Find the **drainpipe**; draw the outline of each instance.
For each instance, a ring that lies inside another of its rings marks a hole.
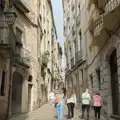
[[[10,108],[11,102],[11,96],[12,82],[12,59],[10,55],[10,67],[9,65],[10,69],[9,69],[10,71],[9,75],[10,73],[9,77],[10,75],[9,79],[10,77],[9,82],[9,86],[8,99],[8,103],[7,116],[7,120],[9,117],[9,113],[12,111],[10,110],[11,106]]]
[[[86,33],[86,44],[85,42],[86,46],[85,45],[86,49],[86,64],[87,64],[86,66],[87,70],[86,68],[87,72],[86,70],[87,74],[87,84],[89,85],[88,78],[89,78],[88,69],[88,34],[87,36],[88,32],[87,34],[88,30],[87,28]],[[87,20],[88,23],[87,9],[86,6],[88,1],[85,0],[85,16]],[[88,86],[88,87],[89,87],[89,86]]]
[[[9,74],[10,74],[9,77],[9,85],[8,98],[8,107],[7,114],[7,118],[9,118],[9,113],[12,111],[10,110],[11,108],[10,104],[11,106],[11,93],[12,89],[11,91],[12,87],[12,58],[14,53],[13,52],[14,48],[13,44],[12,46],[9,46],[13,48],[12,49],[10,52],[11,52],[10,55],[10,63],[9,61],[10,66],[8,67],[10,67],[9,71],[10,69]],[[9,27],[9,40],[10,40],[13,39],[12,42],[14,40],[13,36],[13,27],[11,24]],[[10,42],[11,41],[9,41],[9,42]],[[13,43],[14,45],[14,42]],[[12,44],[12,43],[11,42],[11,44]],[[10,49],[11,49],[11,48],[10,47]]]
[[[9,81],[9,85],[8,98],[8,103],[7,116],[6,114],[7,118],[9,118],[9,114],[11,106],[10,108],[11,103],[10,105],[11,101],[11,93],[12,79],[12,58],[14,54],[15,50],[15,37],[13,28],[13,24],[8,24],[9,34],[9,38],[8,36],[9,40],[8,38],[9,43],[8,48],[10,48],[10,58],[9,56],[10,60],[10,63],[9,61],[10,67],[9,65],[10,69],[9,74],[10,72]],[[12,3],[10,0],[9,2],[9,7],[13,6],[12,5]]]

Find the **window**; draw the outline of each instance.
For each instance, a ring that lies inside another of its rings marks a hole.
[[[79,35],[80,41],[82,38],[82,34],[80,29]]]
[[[5,91],[4,92],[5,86],[5,71],[3,71],[2,74],[2,78],[0,91],[0,96],[4,96],[6,94],[4,93]]]
[[[70,60],[72,57],[72,50],[70,46]]]
[[[32,82],[32,75],[29,75],[28,80],[28,82]]]
[[[74,5],[72,5],[72,11],[74,11]]]
[[[77,47],[76,40],[74,40],[74,43],[75,55],[77,54]]]
[[[48,40],[48,50],[50,50],[50,42]]]
[[[90,77],[91,87],[93,90],[93,76],[91,74]]]
[[[81,50],[82,46],[82,34],[80,29],[79,36],[79,50]]]
[[[22,40],[22,33],[23,33],[17,26],[16,28],[16,37],[19,42],[23,41]]]
[[[98,80],[98,87],[100,91],[101,89],[101,80],[100,75],[101,77],[100,72],[100,68],[96,70],[96,72]]]
[[[83,85],[83,69],[81,69],[81,73],[82,81],[81,81]]]
[[[4,3],[5,5],[4,1],[5,0],[0,0],[0,8],[4,8]]]
[[[17,26],[16,29],[16,39],[17,37],[16,46],[16,53],[19,54],[20,54],[22,45],[22,34],[23,34],[22,30],[20,30]]]
[[[80,13],[80,3],[78,6],[78,16]]]

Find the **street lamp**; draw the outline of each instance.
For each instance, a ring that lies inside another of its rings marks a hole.
[[[15,37],[14,33],[13,26],[15,23],[17,16],[17,15],[13,8],[11,4],[10,4],[8,8],[7,7],[4,13],[5,17],[5,21],[7,22],[9,30],[9,40],[6,42],[9,42],[9,44],[14,52],[15,48]]]
[[[17,16],[16,12],[13,10],[13,9],[11,4],[5,11],[4,13],[5,17],[5,21],[7,22],[9,30],[9,42],[12,48],[13,51],[15,47],[15,42],[13,38],[14,35],[13,26],[15,23]],[[10,60],[10,74],[9,89],[9,93],[8,100],[9,100],[8,104],[7,119],[9,115],[9,113],[11,108],[10,108],[11,94],[11,90],[12,76],[11,78],[12,72],[12,57]]]
[[[13,9],[11,5],[10,7],[8,7],[4,13],[6,22],[7,22],[7,24],[11,26],[12,24],[13,26],[16,20],[17,16],[17,15],[15,11]]]

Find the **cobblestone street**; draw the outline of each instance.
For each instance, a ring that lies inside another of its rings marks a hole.
[[[43,106],[39,109],[30,113],[23,115],[22,115],[15,117],[14,117],[9,120],[58,120],[55,118],[56,114],[56,109],[53,107],[47,104]],[[75,118],[73,119],[77,120],[80,120],[78,116],[79,116],[79,113],[76,109],[75,114]],[[67,108],[65,105],[64,114],[64,119],[62,120],[68,120],[66,118],[67,112]]]
[[[57,120],[57,118],[55,118],[56,114],[56,109],[54,107],[47,104],[45,105],[44,105],[39,109],[35,111],[31,112],[27,114],[17,116],[10,119],[8,120]],[[82,120],[80,116],[81,116],[81,113],[79,109],[75,109],[75,115],[74,120]],[[64,119],[62,120],[67,120],[67,116],[66,118],[67,114],[67,106],[65,106],[64,109]],[[90,120],[94,120],[93,115],[94,114],[90,111],[91,116],[90,114]],[[102,115],[100,120],[112,120],[114,119],[109,119],[111,118],[107,119],[103,119]]]

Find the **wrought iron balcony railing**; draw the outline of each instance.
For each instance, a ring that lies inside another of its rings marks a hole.
[[[106,2],[105,10],[105,14],[107,14],[114,10],[115,8],[120,7],[120,0],[108,0],[107,4]]]
[[[103,16],[101,16],[97,18],[94,22],[94,26],[93,29],[94,27],[93,31],[94,37],[95,37],[100,34],[101,31],[103,27]]]
[[[105,42],[109,37],[108,33],[106,31],[107,28],[105,20],[104,15],[102,15],[98,17],[93,23],[93,32],[94,38],[93,43],[95,46],[99,46],[99,47],[104,45]]]
[[[111,0],[90,0],[94,5],[95,3],[95,6],[101,9],[104,9],[106,4]]]
[[[21,48],[21,49],[20,53],[16,53],[14,56],[14,63],[17,63],[21,65],[29,68],[30,66],[30,60],[31,56],[30,58],[30,52],[24,48]]]
[[[9,49],[13,52],[12,53],[16,50],[15,49],[16,38],[12,29],[9,31],[8,27],[3,24],[4,25],[0,24],[0,47],[4,47]]]
[[[49,59],[49,55],[50,55],[49,51],[45,51],[42,56],[42,65],[47,66]]]

